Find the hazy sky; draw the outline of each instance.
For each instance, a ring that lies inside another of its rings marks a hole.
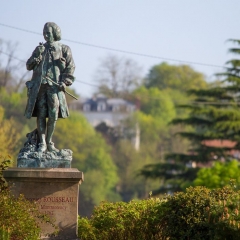
[[[165,58],[222,66],[232,57],[227,50],[234,45],[225,41],[231,38],[240,39],[240,0],[127,0],[44,0],[40,1],[32,0],[1,0],[0,21],[0,38],[7,41],[18,42],[19,46],[15,56],[26,61],[36,46],[44,40],[42,36],[2,26],[3,24],[36,32],[41,33],[45,22],[52,21],[57,23],[61,28],[63,38],[94,45],[150,55]],[[100,61],[110,54],[114,54],[120,57],[125,57],[135,60],[143,69],[143,75],[146,75],[151,67],[162,62],[162,59],[144,57],[128,54],[119,53],[112,51],[69,42],[63,40],[61,41],[71,47],[76,66],[75,76],[77,80],[86,82],[90,84],[96,84],[95,77]],[[195,64],[189,64],[196,70],[205,74],[208,80],[214,80],[214,73],[221,72],[222,68],[210,66],[203,66]],[[78,93],[83,96],[90,96],[97,88],[75,81],[74,86]],[[166,61],[171,64],[179,64],[179,62]]]

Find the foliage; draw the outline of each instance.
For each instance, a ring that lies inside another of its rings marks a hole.
[[[141,145],[146,152],[146,148],[142,145],[151,145],[151,151],[150,155],[154,160],[145,164],[138,172],[147,179],[157,179],[161,180],[161,186],[156,188],[153,192],[154,194],[167,192],[171,180],[172,189],[176,190],[180,190],[179,186],[185,182],[183,181],[172,181],[176,176],[178,172],[186,169],[186,166],[176,166],[173,177],[172,164],[164,160],[166,155],[167,154],[178,151],[185,154],[189,145],[188,141],[183,141],[175,134],[179,131],[184,129],[183,127],[170,125],[169,123],[176,115],[181,116],[186,116],[186,112],[177,112],[172,97],[171,93],[178,93],[178,96],[182,96],[182,100],[186,101],[185,97],[175,90],[160,90],[157,88],[148,88],[142,87],[134,92],[135,96],[141,98],[141,111],[137,112],[136,117],[139,123],[141,131]],[[182,176],[184,180],[185,176]]]
[[[152,163],[156,163],[155,156],[156,158],[156,151],[155,146],[148,145],[146,144],[141,146],[141,148],[137,151],[133,146],[130,141],[126,139],[121,139],[123,140],[119,140],[115,146],[114,151],[113,158],[118,170],[118,175],[121,177],[118,182],[116,187],[118,192],[121,196],[123,201],[129,201],[133,199],[138,199],[147,198],[148,194],[151,189],[155,188],[159,185],[159,181],[153,181],[147,180],[142,177],[137,175],[140,170],[144,165]]]
[[[40,235],[41,230],[38,224],[39,221],[51,224],[53,226],[54,226],[53,222],[45,215],[40,213],[35,203],[30,202],[25,199],[23,195],[15,197],[11,194],[10,189],[6,184],[5,180],[2,177],[2,172],[9,166],[9,161],[2,157],[2,160],[0,164],[0,175],[1,179],[0,186],[0,230],[1,238],[2,236],[7,240],[38,240]]]
[[[9,166],[11,162],[9,159],[10,157],[9,155],[8,158],[1,156],[0,155],[0,159],[2,160],[0,163],[0,191],[8,189],[8,185],[6,181],[3,177],[3,171],[7,169]]]
[[[154,87],[148,89],[143,86],[134,91],[133,96],[133,97],[139,101],[140,105],[141,112],[145,114],[153,116],[154,118],[158,118],[157,121],[160,118],[166,122],[164,123],[168,123],[174,116],[175,118],[175,110],[173,102],[170,95],[166,92]]]
[[[168,197],[166,202],[160,207],[164,209],[162,217],[164,224],[163,236],[168,236],[172,239],[202,239],[206,240],[217,239],[239,239],[240,235],[240,218],[238,213],[239,209],[239,200],[240,192],[235,190],[230,187],[225,187],[211,191],[204,187],[191,187],[187,189],[186,193],[180,192]]]
[[[156,87],[162,90],[167,88],[179,90],[179,91],[184,92],[190,89],[202,89],[207,87],[207,85],[203,74],[197,72],[189,66],[187,65],[181,65],[177,66],[173,65],[170,65],[164,62],[160,64],[153,66],[150,70],[145,80],[145,84],[147,88]]]
[[[1,238],[0,239],[3,240],[10,240],[10,233],[9,229],[8,229],[3,226],[4,227],[0,227],[0,236]]]
[[[30,120],[24,117],[24,110],[26,106],[27,98],[27,93],[25,88],[22,92],[10,92],[5,88],[0,88],[0,116],[3,116],[2,121],[2,126],[1,130],[5,132],[5,136],[3,133],[0,137],[0,139],[2,138],[4,143],[0,145],[5,149],[0,148],[2,152],[1,153],[5,155],[8,153],[15,159],[17,158],[17,154],[19,150],[23,145],[26,140],[26,133],[32,131],[35,127],[36,123],[34,118]],[[15,137],[12,137],[15,131]],[[8,127],[10,130],[5,129]],[[5,123],[6,127],[3,126]],[[9,143],[9,145],[6,144]]]
[[[88,219],[89,218],[83,217],[78,216],[78,237],[80,237],[80,239],[85,240],[96,240],[98,239],[95,234],[96,229],[91,225]]]
[[[211,189],[225,186],[231,179],[235,179],[238,186],[240,183],[240,168],[239,164],[237,160],[233,160],[231,161],[226,163],[216,162],[214,164],[211,168],[202,168],[198,171],[197,176],[197,177],[194,181],[194,185],[197,186],[205,186]]]
[[[162,240],[168,240],[166,239],[176,240],[180,239],[185,240],[191,239],[194,240],[239,239],[240,235],[240,223],[239,208],[240,192],[235,190],[233,186],[227,186],[219,189],[211,190],[205,187],[189,187],[186,192],[182,192],[176,193],[172,196],[166,196],[162,199],[152,198],[145,200],[132,201],[128,203],[120,202],[114,203],[104,202],[95,208],[93,215],[89,220],[85,218],[79,218],[79,236],[83,240],[91,239],[108,240],[151,240],[155,239]]]
[[[160,239],[160,233],[158,224],[153,224],[157,222],[156,209],[156,205],[162,200],[156,199],[150,199],[146,200],[134,200],[128,203],[122,202],[111,203],[109,202],[102,202],[99,206],[95,208],[92,218],[89,220],[82,218],[79,219],[79,236],[83,240],[87,239],[110,240],[120,240],[124,239],[133,240],[137,240]],[[87,229],[90,230],[90,235],[87,234]]]
[[[240,60],[233,59],[228,62],[229,66],[226,72],[217,75],[225,78],[221,83],[208,89],[192,90],[188,92],[195,95],[195,102],[181,107],[190,109],[190,116],[187,118],[177,118],[172,122],[175,124],[182,124],[191,126],[196,130],[193,132],[182,132],[181,135],[185,138],[190,139],[192,143],[192,152],[194,152],[192,159],[196,161],[203,161],[207,162],[216,159],[231,159],[231,150],[237,149],[240,143],[239,134],[240,129],[239,100],[239,78],[238,74],[240,65]],[[229,142],[236,143],[231,146],[209,146],[206,142],[210,140],[217,140],[215,139],[224,140],[228,140]],[[229,51],[234,53],[239,54],[238,48],[234,48]],[[235,41],[239,45],[239,41]]]
[[[13,197],[8,190],[2,190],[0,193],[0,212],[1,214],[0,225],[2,229],[6,228],[9,233],[10,231],[10,240],[35,240],[39,239],[40,232],[41,230],[38,225],[36,221],[35,217],[40,216],[35,205],[27,201],[22,195],[17,198]]]
[[[183,126],[187,128],[181,130],[178,134],[184,139],[188,140],[190,144],[187,152],[171,152],[165,157],[171,165],[172,171],[172,182],[169,181],[170,188],[173,185],[173,192],[178,186],[178,190],[183,188],[196,177],[197,168],[192,169],[190,164],[194,164],[198,166],[202,164],[207,164],[217,160],[230,160],[234,158],[233,155],[234,151],[239,149],[240,143],[240,126],[239,101],[240,97],[239,92],[240,83],[239,78],[240,60],[234,59],[228,62],[229,67],[226,68],[226,72],[217,75],[224,78],[224,80],[215,84],[211,84],[208,88],[196,88],[189,84],[188,93],[195,99],[186,104],[179,104],[179,108],[184,109],[189,111],[189,114],[185,116],[181,116],[177,115],[177,118],[173,119],[172,124],[176,126]],[[236,54],[239,54],[239,48],[233,48],[229,51]],[[150,171],[142,173],[147,177],[151,177],[151,169],[146,169]],[[157,171],[157,166],[153,170],[153,176],[156,176]],[[235,40],[235,43],[239,45],[240,41]],[[178,169],[180,165],[181,170]],[[169,83],[171,86],[171,81]]]
[[[15,147],[20,137],[15,126],[16,126],[16,122],[11,118],[9,119],[5,119],[4,116],[4,108],[0,106],[0,150],[1,154],[6,155],[8,154],[6,153],[14,154],[16,151]]]
[[[165,152],[171,151],[172,146],[174,146],[171,132],[173,129],[168,126],[168,122],[175,116],[175,108],[170,95],[166,91],[162,91],[157,88],[147,88],[143,86],[135,90],[132,95],[132,99],[139,103],[140,110],[135,112],[130,118],[123,123],[124,128],[126,133],[123,138],[118,139],[113,145],[113,149],[112,153],[113,159],[118,168],[118,173],[120,177],[119,181],[117,185],[117,190],[124,201],[129,201],[132,199],[140,198],[145,198],[151,190],[159,186],[159,180],[153,181],[147,179],[137,174],[146,164],[154,164],[163,160]],[[138,125],[140,130],[140,148],[136,150],[130,140],[135,139]]]

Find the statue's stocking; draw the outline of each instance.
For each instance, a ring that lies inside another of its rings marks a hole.
[[[45,144],[46,144],[45,138],[46,126],[46,120],[47,119],[38,117],[37,120],[37,128],[39,137],[40,143]]]
[[[49,118],[47,124],[47,135],[46,140],[47,144],[51,143],[52,142],[52,138],[53,134],[56,124],[57,121],[55,119]]]

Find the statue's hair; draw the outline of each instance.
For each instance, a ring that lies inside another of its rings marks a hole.
[[[44,26],[43,31],[43,35],[44,33],[44,29],[47,27],[52,27],[53,31],[54,40],[57,41],[61,40],[61,30],[60,28],[56,23],[52,22],[47,22]]]

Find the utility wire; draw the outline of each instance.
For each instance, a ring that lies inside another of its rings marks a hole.
[[[1,53],[8,56],[13,59],[18,60],[18,61],[26,63],[26,61],[22,59],[20,59],[16,57],[1,50],[0,49],[0,53]],[[96,87],[100,87],[99,86],[95,84],[91,84],[83,81],[77,80],[75,80],[75,81],[88,85]]]
[[[164,60],[171,61],[188,64],[199,65],[209,67],[226,68],[228,67],[223,66],[205,63],[194,62],[192,61],[188,61],[176,59],[165,57],[155,56],[147,54],[140,53],[129,51],[118,49],[108,47],[86,43],[74,40],[66,39],[62,38],[62,40],[69,42],[86,46],[91,47],[107,50],[123,53],[139,56],[143,57],[159,59]],[[2,26],[25,32],[26,32],[38,35],[42,35],[41,33],[35,32],[30,30],[24,29],[18,27],[12,26],[6,24],[0,23],[0,26]]]
[[[202,104],[217,105],[237,105],[235,104],[240,103],[240,101],[232,102],[221,102],[223,103],[217,102],[206,102],[196,101],[192,101],[188,103],[200,104],[198,105]],[[26,61],[22,59],[20,59],[16,57],[1,50],[0,49],[0,53],[4,54],[8,56],[13,59],[15,59],[22,62],[26,63]],[[144,95],[140,94],[142,95],[137,95],[135,96],[140,98],[142,97],[150,99],[159,100],[165,99],[162,97],[152,97],[145,95]],[[77,80],[74,81],[79,82],[86,85],[97,87],[99,88],[99,85],[89,83],[75,79]]]
[[[1,53],[8,56],[13,59],[18,60],[18,61],[26,63],[26,61],[18,58],[1,50],[0,49],[0,53]]]

